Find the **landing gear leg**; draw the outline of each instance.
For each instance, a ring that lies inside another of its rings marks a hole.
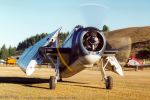
[[[106,81],[105,82],[106,89],[112,89],[113,87],[113,78],[111,76],[107,76],[106,73],[105,69],[109,61],[107,60],[104,66],[103,62],[104,63],[102,58],[101,60],[102,66],[101,67],[102,80]]]
[[[62,82],[63,80],[62,81],[62,76],[60,70],[59,71],[59,78],[58,82]]]
[[[49,57],[50,62],[51,61],[53,68],[55,68],[55,76],[50,76],[49,87],[51,89],[55,89],[56,87],[56,85],[60,75],[59,76],[60,70],[59,72],[60,67],[59,69],[60,63],[60,61],[58,57],[57,58],[57,64],[55,66],[55,64],[51,58]],[[61,79],[61,78],[60,77],[60,79]]]

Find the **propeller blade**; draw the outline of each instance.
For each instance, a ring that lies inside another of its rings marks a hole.
[[[99,4],[91,3],[87,3],[82,5],[81,4],[80,8],[84,19],[88,27],[89,26],[96,27],[100,29],[102,29],[102,28],[104,24],[105,19],[106,21],[106,16],[108,12],[109,8],[106,6]],[[116,55],[117,60],[124,66],[126,63],[130,55],[131,51],[131,46],[132,42],[130,37],[123,36],[119,35],[120,36],[115,35],[115,36],[111,34],[108,33],[107,35],[105,32],[107,42],[109,43],[112,48],[117,49],[119,50],[117,54]]]
[[[122,66],[124,66],[128,60],[129,57],[131,53],[131,51],[132,47],[131,49],[132,43],[131,38],[129,37],[117,36],[119,37],[115,36],[114,36],[110,34],[107,36],[106,37],[107,41],[110,45],[112,48],[117,49],[118,49],[118,51],[116,55],[117,60],[119,61]]]
[[[86,3],[88,4],[83,4],[80,6],[81,12],[82,16],[83,14],[83,19],[84,19],[87,25],[88,26],[97,27],[98,28],[102,28],[104,20],[105,20],[105,17],[107,13],[108,8],[105,6],[99,4],[91,3]]]

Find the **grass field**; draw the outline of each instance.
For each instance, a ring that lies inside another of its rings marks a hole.
[[[64,82],[59,83],[57,84],[57,88],[54,90],[49,90],[48,86],[49,76],[51,75],[50,70],[52,69],[43,68],[37,69],[35,73],[32,76],[28,77],[17,67],[0,67],[0,99],[3,100],[150,100],[150,70],[138,71],[139,72],[131,71],[125,71],[125,76],[121,77],[111,72],[107,72],[108,74],[113,76],[114,82],[114,88],[111,90],[107,90],[106,91],[105,86],[101,80],[101,76],[99,71],[95,71],[85,70],[82,72],[70,78],[64,79]]]

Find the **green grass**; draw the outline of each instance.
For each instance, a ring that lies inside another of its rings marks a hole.
[[[124,77],[121,77],[111,72],[107,72],[108,74],[113,76],[114,82],[114,88],[111,90],[107,90],[106,91],[105,86],[101,80],[101,76],[99,71],[95,71],[85,70],[82,72],[72,77],[63,80],[66,82],[58,83],[57,86],[55,90],[49,90],[48,85],[48,81],[49,77],[51,74],[51,69],[43,68],[37,69],[35,73],[31,76],[30,77],[25,75],[18,67],[0,67],[0,99],[3,100],[149,100],[150,98],[150,70],[138,71],[139,72],[131,71],[126,71]]]

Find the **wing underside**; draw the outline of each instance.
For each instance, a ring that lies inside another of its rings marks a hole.
[[[104,51],[103,57],[107,59],[106,60],[111,64],[112,67],[113,65],[113,71],[117,73],[122,76],[123,75],[123,71],[121,66],[115,56],[115,54],[119,51],[115,49],[110,49],[112,50],[108,50]]]
[[[58,29],[52,33],[51,33],[44,38],[42,39],[32,46],[25,50],[25,52],[22,52],[24,53],[20,56],[18,61],[17,62],[17,63],[22,70],[28,75],[30,75],[35,71],[35,67],[37,64],[41,64],[43,61],[43,59],[39,53],[39,48],[46,46],[49,46],[49,44],[53,44],[52,43],[54,44],[50,46],[52,47],[55,47],[56,49],[56,45],[55,45],[57,41],[58,34],[61,28],[59,29]]]

